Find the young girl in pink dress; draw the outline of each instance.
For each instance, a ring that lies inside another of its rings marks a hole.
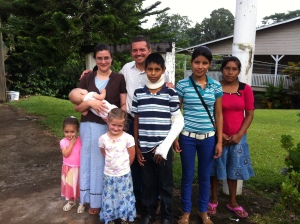
[[[64,211],[69,211],[72,207],[76,205],[76,200],[79,196],[79,175],[80,159],[81,141],[78,135],[79,127],[79,121],[74,117],[72,116],[67,118],[63,122],[63,126],[64,138],[60,142],[60,146],[62,153],[63,157],[63,161],[61,179],[61,195],[65,197],[68,202],[63,208]],[[82,205],[79,205],[78,214],[83,212],[79,212]]]
[[[130,166],[133,162],[135,157],[135,144],[133,136],[125,132],[124,129],[126,123],[127,113],[121,109],[115,108],[108,113],[108,132],[99,137],[99,145],[101,152],[105,159],[103,183],[102,204],[100,214],[100,221],[106,224],[113,224],[115,219],[121,219],[121,224],[126,224],[128,221],[133,222],[136,215],[135,201]]]

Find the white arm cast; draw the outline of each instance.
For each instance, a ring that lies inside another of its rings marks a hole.
[[[184,119],[180,111],[179,112],[179,113],[173,116],[172,117],[172,123],[171,128],[168,134],[164,140],[156,149],[155,155],[156,154],[161,155],[165,160],[167,157],[168,152],[171,147],[172,144],[176,138],[180,133],[182,130],[184,126]]]

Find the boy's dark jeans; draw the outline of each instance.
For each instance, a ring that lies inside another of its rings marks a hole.
[[[161,220],[167,219],[173,222],[174,217],[173,210],[173,183],[172,160],[172,149],[170,149],[166,160],[159,164],[154,163],[154,155],[152,151],[147,153],[143,153],[144,159],[146,160],[145,164],[141,168],[143,178],[142,179],[142,202],[146,210],[147,215],[150,215],[154,220],[156,217],[157,195],[160,195],[161,199]]]

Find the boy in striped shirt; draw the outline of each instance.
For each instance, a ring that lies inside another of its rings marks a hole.
[[[136,144],[136,151],[137,159],[141,167],[142,177],[142,201],[146,210],[146,215],[141,224],[149,224],[154,222],[156,218],[156,203],[157,195],[161,195],[161,223],[166,224],[172,224],[174,219],[172,200],[173,188],[172,155],[171,145],[182,129],[184,124],[179,105],[179,99],[176,91],[172,88],[168,88],[165,83],[164,74],[166,69],[163,57],[157,53],[152,53],[145,59],[145,69],[148,79],[145,86],[136,89],[134,93],[132,104],[132,112],[134,115],[134,136]]]

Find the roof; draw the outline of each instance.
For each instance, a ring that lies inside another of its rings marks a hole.
[[[220,44],[220,42],[225,42],[227,43],[235,36],[231,35],[226,37],[221,38],[211,41],[203,43],[186,48],[176,51],[176,53],[187,54],[191,54],[194,49],[199,46],[206,46]],[[272,28],[279,28],[279,26],[290,24],[295,21],[300,21],[300,17],[296,17],[291,19],[276,23],[263,26],[257,28],[256,31],[256,36],[258,37],[258,33],[268,33],[263,31],[269,30]],[[292,29],[294,33],[299,31],[299,33],[295,34],[295,37],[299,40],[300,40],[299,35],[300,37],[300,27],[298,30]],[[257,46],[258,39],[259,38],[256,38],[256,43],[255,43]],[[279,29],[276,30],[277,34]],[[281,37],[277,37],[282,39],[284,39]],[[231,45],[232,43],[234,41],[231,41]],[[300,50],[298,51],[299,53],[300,51]],[[276,38],[271,38],[274,39]],[[299,45],[300,47],[300,42]],[[228,51],[227,54],[229,53]]]

